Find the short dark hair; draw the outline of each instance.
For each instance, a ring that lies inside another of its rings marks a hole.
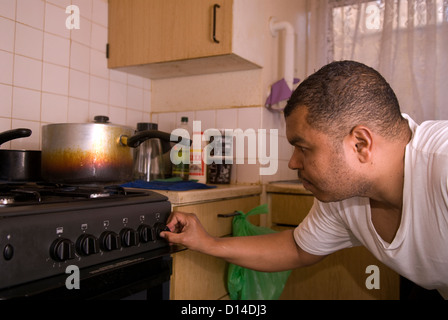
[[[301,83],[289,100],[284,111],[285,117],[289,116],[293,111],[302,106],[307,108],[308,112],[307,121],[312,127],[337,139],[341,139],[351,132],[354,127],[361,124],[368,126],[382,136],[393,138],[399,136],[402,131],[403,124],[406,120],[402,117],[398,100],[393,90],[381,74],[372,68],[354,61],[339,61],[328,64]]]

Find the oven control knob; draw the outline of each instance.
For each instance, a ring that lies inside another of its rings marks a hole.
[[[62,238],[58,238],[60,239],[55,240],[50,247],[50,255],[52,259],[59,262],[63,262],[67,260],[70,260],[75,258],[75,246],[73,242],[68,239]]]
[[[98,240],[95,236],[87,234],[82,234],[77,240],[76,244],[76,248],[78,253],[83,256],[87,256],[98,253],[99,251],[99,247]]]
[[[135,246],[139,244],[139,236],[138,232],[130,228],[125,228],[120,231],[120,235],[122,243],[124,247],[130,247]]]
[[[163,231],[170,231],[167,226],[163,223],[156,223],[154,226],[155,232],[157,239],[163,239],[160,237],[160,233]]]
[[[121,248],[121,245],[120,236],[114,232],[110,231],[106,231],[101,234],[100,239],[100,245],[102,250],[106,251],[110,251],[117,250]]]
[[[140,241],[143,243],[146,243],[154,241],[155,239],[154,229],[152,227],[143,224],[139,226],[138,230],[137,230],[140,237]]]

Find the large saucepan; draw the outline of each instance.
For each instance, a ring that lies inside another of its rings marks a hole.
[[[42,127],[42,176],[45,181],[84,184],[105,184],[129,182],[133,180],[133,149],[148,139],[157,138],[165,142],[165,146],[170,147],[170,134],[154,130],[139,132],[137,136],[133,128],[110,124],[107,117],[97,116],[94,123],[74,124],[76,123],[52,124]]]
[[[39,181],[41,178],[40,174],[41,170],[41,151],[33,150],[12,150],[2,149],[0,152],[0,180],[13,182],[34,181]],[[19,128],[0,133],[0,145],[6,142],[16,139],[29,137],[32,133],[31,129]]]

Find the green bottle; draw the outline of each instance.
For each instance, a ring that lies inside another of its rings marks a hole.
[[[181,178],[183,180],[188,181],[189,179],[189,169],[190,155],[190,151],[189,147],[187,152],[183,152],[183,149],[176,150],[177,146],[173,147],[176,152],[178,152],[178,157],[182,159],[181,160],[180,164],[173,164],[172,169],[172,176]],[[189,139],[191,139],[191,136],[188,124],[188,117],[182,117],[181,119],[181,123],[179,127],[180,128],[185,129],[190,135]]]

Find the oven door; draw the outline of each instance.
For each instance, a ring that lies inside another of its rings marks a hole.
[[[136,300],[169,300],[169,293],[170,279],[172,272],[172,253],[184,250],[184,247],[172,246],[171,247],[159,249],[79,270],[79,279],[77,286],[73,285],[76,280],[76,273],[71,273],[40,280],[0,291],[0,299],[47,299],[56,300],[60,299],[67,300],[73,299],[82,300],[92,300],[96,299],[107,300],[117,300],[121,299]]]

